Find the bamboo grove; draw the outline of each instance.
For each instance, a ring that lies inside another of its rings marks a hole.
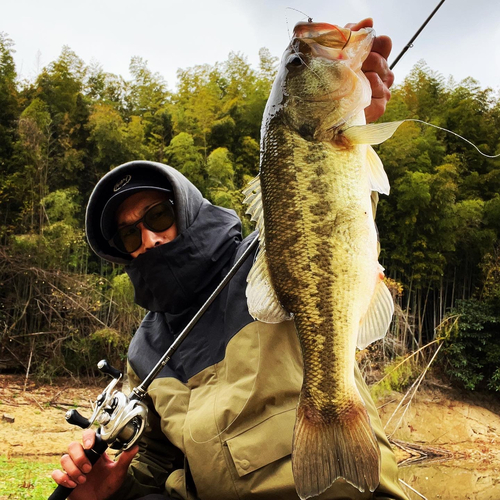
[[[277,59],[261,48],[259,68],[252,68],[241,54],[230,53],[225,62],[177,70],[176,91],[171,91],[161,75],[150,71],[141,57],[131,58],[129,79],[108,73],[98,64],[87,65],[66,46],[59,57],[28,82],[19,80],[13,59],[14,44],[4,32],[0,37],[0,369],[24,371],[49,380],[56,375],[93,376],[95,363],[103,356],[120,363],[143,312],[133,304],[133,292],[121,268],[100,261],[90,252],[85,241],[83,225],[86,200],[98,179],[113,167],[130,160],[145,159],[168,163],[186,175],[214,203],[235,209],[243,219],[246,234],[252,230],[242,207],[241,188],[258,172],[260,120],[275,73]],[[500,159],[487,159],[452,134],[409,122],[378,149],[391,183],[391,195],[380,200],[377,215],[382,261],[398,305],[391,333],[380,349],[386,358],[404,355],[436,339],[445,344],[440,354],[441,366],[468,388],[500,389]],[[500,99],[492,89],[483,89],[472,77],[460,82],[445,79],[420,61],[394,92],[383,121],[411,118],[425,120],[465,136],[487,154],[500,153]]]

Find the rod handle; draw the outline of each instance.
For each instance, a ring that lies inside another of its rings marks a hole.
[[[86,456],[92,465],[96,463],[108,447],[107,443],[103,440],[99,434],[97,433],[95,437],[95,442],[93,448],[84,451]],[[74,489],[62,485],[58,485],[57,487],[47,500],[65,500],[70,496]]]

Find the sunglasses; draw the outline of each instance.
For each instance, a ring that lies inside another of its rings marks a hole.
[[[156,233],[165,231],[171,227],[175,221],[175,216],[171,200],[167,200],[153,206],[138,220],[132,224],[121,227],[109,242],[110,245],[116,248],[121,252],[131,254],[140,248],[142,244],[142,238],[141,229],[137,227],[142,221],[145,228]]]

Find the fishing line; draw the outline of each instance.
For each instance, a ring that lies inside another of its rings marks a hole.
[[[287,7],[286,6],[286,10],[292,10],[297,12],[303,15],[308,18],[308,22],[311,23],[313,21],[312,17],[311,17],[305,13],[295,8]]]
[[[484,157],[492,159],[500,157],[500,154],[494,155],[489,155],[483,152],[473,143],[469,140],[457,133],[450,130],[419,119],[405,119],[400,122],[412,121],[421,123],[449,133],[454,135],[459,138],[471,145]]]
[[[303,12],[297,9],[289,7],[286,7],[285,10],[292,10],[298,12],[308,18],[308,22],[312,22],[312,18]],[[290,36],[290,31],[289,27],[288,18],[285,12],[285,18],[287,31],[289,42],[291,42],[292,38],[291,34]]]
[[[485,153],[484,153],[473,143],[469,140],[462,136],[448,129],[417,119],[411,119],[411,121],[419,122],[430,126],[444,131],[452,134],[466,142],[471,145],[482,155],[487,158],[491,158],[492,159],[500,157],[500,154],[494,155],[489,155]]]

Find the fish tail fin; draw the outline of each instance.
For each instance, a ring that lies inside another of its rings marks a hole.
[[[342,478],[361,492],[368,490],[373,492],[379,484],[380,476],[380,450],[375,436],[370,424],[369,417],[363,403],[360,399],[345,413],[329,421],[325,421],[317,409],[304,402],[299,404],[294,433],[292,457],[292,469],[297,493],[302,500],[319,495],[331,486],[338,478]]]

